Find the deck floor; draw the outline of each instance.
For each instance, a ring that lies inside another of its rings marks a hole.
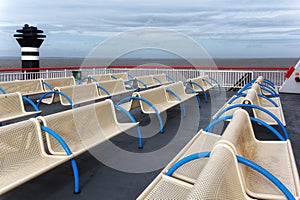
[[[81,181],[81,193],[77,195],[73,194],[73,177],[70,163],[66,163],[28,182],[5,194],[0,196],[0,200],[13,200],[17,199],[28,200],[37,199],[50,200],[79,200],[108,199],[112,200],[117,199],[135,199],[149,184],[158,174],[161,170],[161,168],[145,173],[129,173],[116,170],[103,164],[88,152],[76,157],[76,159],[79,169]],[[134,162],[138,166],[148,166],[159,161],[169,162],[195,134],[199,130],[209,124],[212,114],[218,110],[223,105],[226,100],[234,94],[233,92],[224,93],[211,96],[209,103],[205,103],[202,97],[202,104],[200,109],[197,108],[197,103],[196,99],[192,99],[186,102],[187,118],[182,118],[181,110],[179,106],[169,110],[166,115],[167,119],[165,126],[165,134],[158,133],[151,137],[144,139],[144,149],[137,149],[137,138],[128,135],[124,133],[116,137],[111,140],[114,144],[125,150],[142,154],[158,150],[170,143],[176,137],[172,152],[163,153],[156,157],[146,160],[139,156]],[[280,94],[281,101],[283,108],[287,125],[287,130],[290,136],[295,157],[297,161],[298,171],[300,162],[300,141],[298,125],[300,117],[300,95],[284,94]],[[53,113],[65,109],[58,105],[42,105],[43,115]],[[141,120],[141,125],[146,126],[150,123],[150,118],[146,115],[141,114],[139,110],[135,110],[133,113],[136,118]],[[105,148],[105,143],[100,145],[103,154],[117,159],[119,158]],[[120,121],[126,121],[124,116],[118,112],[118,117]]]

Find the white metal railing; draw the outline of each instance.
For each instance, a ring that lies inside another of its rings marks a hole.
[[[219,82],[222,87],[236,87],[238,88],[247,83],[248,81],[261,75],[275,83],[275,85],[279,87],[283,84],[285,71],[252,71],[230,70],[206,70],[184,69],[172,69],[150,68],[152,69],[144,68],[132,68],[128,69],[124,68],[84,68],[77,70],[62,70],[56,71],[48,70],[37,72],[15,72],[5,73],[7,72],[0,73],[0,82],[6,81],[21,80],[41,78],[50,78],[72,76],[74,71],[80,74],[79,78],[83,78],[89,75],[111,73],[115,73],[126,72],[134,76],[143,76],[153,74],[157,74],[164,73],[168,75],[177,81],[185,81],[190,78],[192,78],[203,75],[208,75],[214,78]],[[247,74],[247,79],[243,80],[239,86],[235,86],[238,81]]]

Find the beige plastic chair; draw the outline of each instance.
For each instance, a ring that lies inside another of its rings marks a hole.
[[[167,78],[166,74],[157,74],[155,75],[151,75],[153,78],[154,82],[156,82],[162,85],[169,84],[173,82],[167,80]]]
[[[0,82],[0,88],[4,89],[4,90],[7,94],[10,93],[20,92],[23,95],[31,95],[44,93],[44,91],[41,79],[33,79],[31,80],[18,80],[6,82]]]
[[[50,85],[52,89],[56,87],[72,86],[77,84],[76,83],[76,82],[73,76],[69,76],[69,77],[51,78],[43,79],[43,81]],[[45,84],[44,87],[44,91],[50,91],[50,90]]]
[[[71,86],[76,85],[76,82],[73,76],[71,76],[69,77],[53,78],[43,79],[43,81],[50,85],[53,90],[56,87],[60,87]],[[55,95],[53,94],[52,93],[51,97],[43,99],[42,102],[42,103],[51,104],[59,101],[59,98],[55,98]],[[44,84],[44,91],[47,92],[51,89]]]
[[[110,96],[118,95],[121,94],[133,91],[134,90],[127,90],[122,79],[116,79],[114,80],[105,81],[97,82],[98,87],[99,86],[102,86],[104,88],[109,92]],[[107,95],[102,89],[98,88],[100,94],[103,96]]]
[[[236,155],[234,151],[227,145],[221,144],[217,144],[212,151],[207,163],[197,179],[195,184],[188,195],[186,199],[190,199],[192,200],[196,199],[207,200],[219,199],[226,200],[248,200],[253,199],[247,194],[243,185],[243,177],[239,171],[240,166],[237,162]]]
[[[225,103],[222,107],[213,117],[213,119],[225,108],[235,104],[241,103],[246,104],[250,104],[259,106],[269,111],[277,117],[282,123],[285,127],[286,124],[282,108],[281,106],[277,107],[272,106],[270,107],[264,107],[261,102],[258,96],[256,91],[253,89],[249,89],[248,91],[247,89],[247,94],[245,98],[240,98],[231,103],[232,104]],[[264,121],[270,125],[276,125],[278,124],[271,116],[266,113],[262,111],[257,109],[253,109],[254,118],[255,117]],[[221,117],[223,116],[232,115],[236,110],[241,108],[236,108],[229,110],[222,115]]]
[[[256,80],[255,82],[258,83],[263,84],[264,82],[264,77],[263,76],[259,76]]]
[[[35,118],[28,120],[0,127],[0,150],[1,154],[0,163],[0,175],[1,179],[0,184],[0,195],[42,174],[71,159],[71,156],[65,156],[61,155],[59,156],[47,155],[45,152],[44,145],[42,139],[41,131],[39,123]]]
[[[264,81],[264,77],[263,76],[259,76],[256,80],[255,83],[260,84],[266,84]],[[271,95],[271,93],[264,91],[264,93],[263,91],[264,95]],[[278,95],[278,88],[275,88],[274,90]]]
[[[173,107],[174,107],[182,103],[183,102],[178,100],[180,99],[169,99],[167,95],[166,90],[163,86],[158,87],[138,92],[133,93],[131,98],[129,97],[126,98],[122,100],[117,104],[126,110],[129,111],[135,108],[136,108],[140,107],[142,112],[142,113],[149,114],[155,114],[158,119],[160,128],[160,132],[163,133],[164,131],[164,127],[162,117],[159,115],[162,113]],[[183,115],[185,118],[186,114],[184,108],[182,108],[183,110]],[[138,98],[142,98],[140,99],[134,99],[134,97]],[[126,101],[129,100],[128,102],[123,102]]]
[[[124,81],[128,81],[129,80],[128,75],[127,73],[113,73],[109,75],[112,75],[110,76],[118,79],[122,79]]]
[[[256,163],[270,172],[284,184],[291,192],[294,196],[299,197],[300,186],[299,185],[299,177],[293,153],[290,141],[289,140],[283,141],[258,141],[255,137],[248,114],[245,110],[240,109],[235,112],[231,121],[223,134],[220,142],[228,144],[234,149],[236,154],[239,155]],[[286,199],[279,190],[279,189],[259,173],[247,167],[243,166],[241,169],[245,180],[245,187],[248,194],[254,198],[263,199]]]
[[[167,89],[168,89],[172,91],[178,95],[180,97],[181,101],[182,102],[186,101],[196,96],[198,94],[187,94],[185,91],[185,85],[184,87],[183,82],[179,81],[179,82],[172,83],[164,86],[166,90]],[[175,101],[178,99],[175,96],[169,93],[167,93],[168,99],[171,101]]]
[[[208,75],[204,75],[199,77],[203,78],[202,79],[203,82],[208,86],[212,88],[216,88],[219,86],[215,83],[212,83],[210,80],[209,76]],[[203,80],[204,79],[208,81],[212,84],[212,86],[207,83],[204,81]]]
[[[213,149],[209,158],[207,158],[207,162],[196,181],[194,185],[175,178],[167,176],[162,173],[160,173],[157,177],[143,192],[137,199],[139,200],[146,199],[195,199],[212,200],[216,199],[229,200],[235,199],[244,200],[252,199],[247,195],[243,185],[243,181],[234,152],[228,145],[222,144],[218,144]]]
[[[202,77],[200,76],[195,78],[189,79],[186,81],[190,82],[194,82],[200,85],[204,90],[205,91],[206,91],[212,88],[210,85],[206,84],[206,82],[202,80]],[[202,92],[201,87],[200,89],[197,85],[193,84],[191,85],[193,89],[197,92]]]
[[[222,199],[226,200],[237,199],[286,199],[278,188],[269,181],[262,175],[248,167],[237,163],[236,154],[256,163],[270,172],[284,184],[292,193],[297,198],[299,198],[299,178],[290,143],[289,141],[266,141],[256,141],[247,111],[239,110],[234,113],[233,118],[221,137],[209,137],[210,142],[203,138],[201,138],[205,132],[198,133],[171,162],[162,172],[145,190],[137,199],[177,199],[177,190],[184,196],[180,199]],[[170,167],[180,159],[189,155],[205,151],[212,151],[209,158],[199,159],[186,163],[175,171],[170,178],[164,175]],[[192,176],[194,186],[190,185],[184,185],[186,180],[191,183],[188,179],[182,179],[185,172]],[[180,169],[185,167],[185,170]]]
[[[111,75],[112,74],[99,74],[95,75],[90,75],[88,76],[94,79],[98,80],[98,82],[112,80]],[[90,80],[89,79],[88,83],[94,82]]]
[[[137,199],[138,200],[154,200],[158,199],[163,200],[169,200],[174,199],[182,200],[186,199],[189,193],[193,187],[193,185],[177,179],[172,177],[167,176],[161,173],[156,177],[156,178],[143,192]]]
[[[244,120],[239,116],[235,116],[230,122],[228,126],[222,136],[212,133],[207,132],[200,130],[196,135],[177,155],[166,167],[163,171],[165,173],[179,160],[187,156],[195,153],[202,152],[211,151],[214,145],[220,140],[224,141],[229,139],[223,137],[225,133],[229,134],[234,131],[233,138],[238,138],[241,134],[247,134],[240,129],[251,126],[251,124],[248,120],[246,125]],[[197,178],[205,165],[207,161],[207,157],[189,162],[182,166],[174,172],[172,176],[184,181],[191,183],[195,183]],[[241,109],[235,112],[243,112],[242,114],[248,115],[246,111]],[[245,145],[240,148],[249,148],[248,144],[242,144]],[[268,152],[266,148],[263,152]],[[247,158],[246,154],[241,156],[243,156]],[[290,161],[294,160],[291,157]],[[259,143],[261,141],[255,140]],[[254,138],[254,134],[252,131],[253,136]],[[273,143],[278,143],[277,141]],[[251,149],[256,152],[256,150]],[[290,144],[290,142],[286,142]],[[247,116],[242,116],[245,117]],[[278,142],[281,143],[283,142]]]
[[[91,84],[79,85],[72,86],[58,87],[57,87],[53,89],[61,92],[67,95],[71,100],[73,105],[87,102],[91,101],[95,101],[101,99],[107,98],[109,96],[105,95],[101,95],[98,93],[98,89],[96,83],[89,83]],[[64,97],[61,95],[59,95],[60,103],[64,106],[69,106],[70,104],[68,100]]]
[[[166,173],[168,169],[170,169],[176,162],[185,157],[195,153],[204,152],[208,152],[212,151],[213,148],[216,143],[220,140],[221,136],[213,133],[206,132],[201,129],[192,139],[172,160],[168,165],[164,168],[163,173]],[[208,160],[208,158],[201,158],[203,159],[198,159],[187,163],[179,168],[174,172],[172,176],[180,180],[193,184],[197,181],[196,180],[203,168],[206,164]]]
[[[257,93],[258,94],[269,95],[269,93],[263,92],[260,87],[260,85],[256,82],[252,84],[251,89],[254,89]],[[271,99],[276,102],[280,107],[281,105],[280,98],[278,97],[268,97]],[[262,104],[266,104],[266,102],[263,102],[268,100],[262,99]],[[268,101],[267,103],[269,103]]]
[[[77,155],[84,152],[100,143],[104,142],[117,135],[138,125],[138,123],[119,123],[117,120],[113,102],[108,99],[107,100],[97,103],[62,112],[57,113],[50,115],[42,117],[37,118],[42,121],[43,124],[53,130],[63,138],[70,148],[74,155]],[[55,140],[46,133],[46,138],[49,150],[53,154],[63,154],[64,151],[57,141]]]
[[[137,83],[137,87],[140,88],[145,88],[145,86],[146,84],[147,88],[151,88],[153,87],[160,86],[161,84],[153,79],[153,76],[149,75],[150,76],[142,76],[136,77],[136,79],[142,81],[144,84],[142,84],[142,83],[138,81]]]
[[[6,94],[1,94],[0,97],[0,122],[3,122],[19,118],[27,116],[37,114],[42,112],[40,110],[39,112],[33,111],[29,112],[25,111],[24,105],[21,93],[17,92],[16,93]]]
[[[192,188],[199,174],[208,161],[208,158],[198,159],[187,163],[176,170],[172,175],[172,177],[166,176],[165,173],[179,160],[189,155],[200,152],[211,151],[215,143],[219,140],[221,136],[200,130],[192,139],[161,172],[144,191],[137,199],[139,200],[144,199],[186,199],[188,194]]]
[[[263,106],[258,96],[256,91],[252,89],[250,89],[247,93],[246,97],[244,98],[242,103],[257,105],[266,109],[272,113],[281,121],[283,125],[287,125],[286,124],[281,104],[277,105],[280,107],[275,107],[273,106],[269,107]],[[256,117],[272,125],[276,125],[277,123],[275,120],[268,115],[262,111],[258,110],[255,110],[254,113],[255,117]],[[280,100],[279,101],[280,103]]]
[[[251,86],[251,89],[256,91],[259,104],[261,105],[259,106],[266,107],[274,107],[274,104],[273,104],[269,101],[262,97],[261,97],[257,95],[262,94],[262,92],[259,85],[255,83]],[[267,97],[269,98],[275,102],[278,106],[278,107],[282,107],[281,102],[279,97]],[[239,98],[235,100],[231,103],[234,104],[242,103],[242,98]],[[246,92],[242,92],[245,94],[247,94],[248,90],[244,91]],[[227,101],[229,101],[236,96],[233,96],[232,98]]]
[[[180,103],[177,99],[173,101],[168,99],[167,96],[166,92],[164,87],[156,87],[158,88],[154,88],[143,91],[133,93],[132,96],[140,97],[145,99],[149,101],[155,106],[159,113],[161,113],[179,104]],[[155,111],[146,103],[142,101],[136,100],[132,100],[130,101],[119,105],[128,111],[132,109],[140,106],[143,113],[148,114],[155,114]]]

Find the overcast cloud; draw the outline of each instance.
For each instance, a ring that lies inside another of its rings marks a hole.
[[[155,27],[172,29],[188,35],[204,47],[213,57],[299,57],[300,47],[300,0],[283,1],[275,0],[266,1],[256,0],[234,0],[195,0],[181,1],[177,0],[169,1],[156,0],[150,1],[130,0],[126,1],[116,0],[105,1],[85,0],[74,1],[66,0],[39,1],[35,0],[1,0],[0,5],[0,56],[19,56],[20,48],[12,36],[16,29],[20,28],[26,23],[36,26],[46,32],[47,38],[41,48],[41,56],[86,56],[90,50],[100,42],[122,32],[144,27]]]

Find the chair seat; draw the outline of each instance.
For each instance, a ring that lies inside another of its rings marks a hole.
[[[32,112],[27,112],[17,113],[13,114],[15,113],[5,114],[0,116],[0,122],[3,122],[19,118],[29,116],[31,115],[35,115],[41,113],[41,111],[30,111]]]
[[[220,140],[221,136],[216,134],[211,133],[200,130],[197,134],[186,146],[178,155],[175,159],[170,162],[166,168],[167,170],[179,160],[185,157],[195,153],[204,152],[208,152],[212,150],[216,142]],[[198,159],[187,163],[179,168],[174,172],[172,176],[184,181],[194,184],[197,178],[201,172],[203,168],[207,162],[208,158],[204,158],[202,159]]]
[[[177,101],[169,101],[167,102],[161,102],[160,104],[156,104],[154,105],[158,111],[160,113],[165,111],[179,104],[179,102]],[[143,113],[150,114],[155,114],[155,111],[150,107],[146,107],[148,108],[144,108],[142,109]]]
[[[193,185],[162,174],[160,174],[155,180],[147,189],[142,195],[137,198],[138,199],[186,199],[189,193],[193,186]]]
[[[69,156],[42,156],[35,160],[28,160],[28,162],[26,163],[22,163],[25,165],[19,166],[17,165],[10,169],[10,173],[8,169],[3,174],[0,169],[0,173],[1,180],[0,185],[0,194],[2,194],[38,176],[42,174],[71,159],[71,157]]]

